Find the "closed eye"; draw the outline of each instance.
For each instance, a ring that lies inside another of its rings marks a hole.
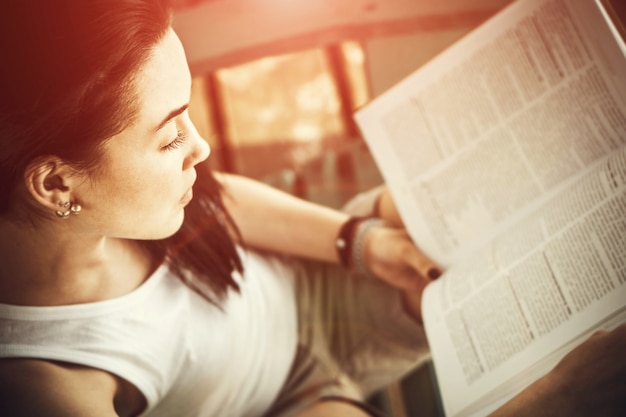
[[[170,151],[178,148],[183,145],[187,138],[187,137],[182,131],[178,130],[177,135],[171,142],[161,148],[161,150],[166,151]]]

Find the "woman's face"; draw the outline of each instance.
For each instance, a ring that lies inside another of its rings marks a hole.
[[[160,239],[175,233],[183,222],[184,208],[192,197],[192,186],[196,178],[195,165],[207,158],[209,154],[209,146],[199,135],[189,118],[186,108],[190,98],[191,78],[182,45],[174,32],[170,30],[164,38],[155,48],[150,58],[138,74],[136,83],[139,111],[135,122],[121,133],[113,137],[104,144],[102,160],[96,174],[90,175],[80,182],[72,196],[83,208],[81,214],[68,219],[81,229],[103,236],[136,239]]]

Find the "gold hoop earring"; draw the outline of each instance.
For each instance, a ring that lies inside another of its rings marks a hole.
[[[65,219],[69,218],[70,214],[75,214],[75,215],[79,214],[82,209],[79,203],[63,202],[59,202],[58,205],[66,210],[58,210],[55,212],[56,216],[60,218]]]

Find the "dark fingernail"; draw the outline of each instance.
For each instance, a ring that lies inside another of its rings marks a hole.
[[[432,280],[434,280],[440,277],[441,275],[441,271],[437,268],[430,268],[428,271],[428,277]]]

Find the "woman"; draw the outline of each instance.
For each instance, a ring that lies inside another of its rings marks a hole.
[[[348,215],[305,203],[238,176],[219,175],[215,179],[205,165],[210,150],[190,122],[187,109],[191,81],[182,46],[170,27],[171,9],[166,0],[8,0],[2,15],[0,47],[6,62],[1,69],[0,128],[0,269],[0,403],[5,416],[281,416],[368,416],[364,407],[353,402],[420,363],[426,348],[420,323],[419,302],[423,286],[437,274],[435,265],[419,253],[402,230],[350,219]],[[618,357],[614,347],[624,331],[600,335],[574,352],[561,366],[499,411],[505,415],[535,415],[533,410],[559,406],[564,399],[578,406],[579,398],[560,395],[591,387],[569,383],[569,377],[595,348],[608,352],[601,360]],[[329,264],[338,262],[376,277],[361,280]],[[278,258],[268,252],[326,261],[324,265]],[[600,390],[624,373],[614,366],[612,378],[597,379]],[[382,197],[382,209],[391,203]]]

